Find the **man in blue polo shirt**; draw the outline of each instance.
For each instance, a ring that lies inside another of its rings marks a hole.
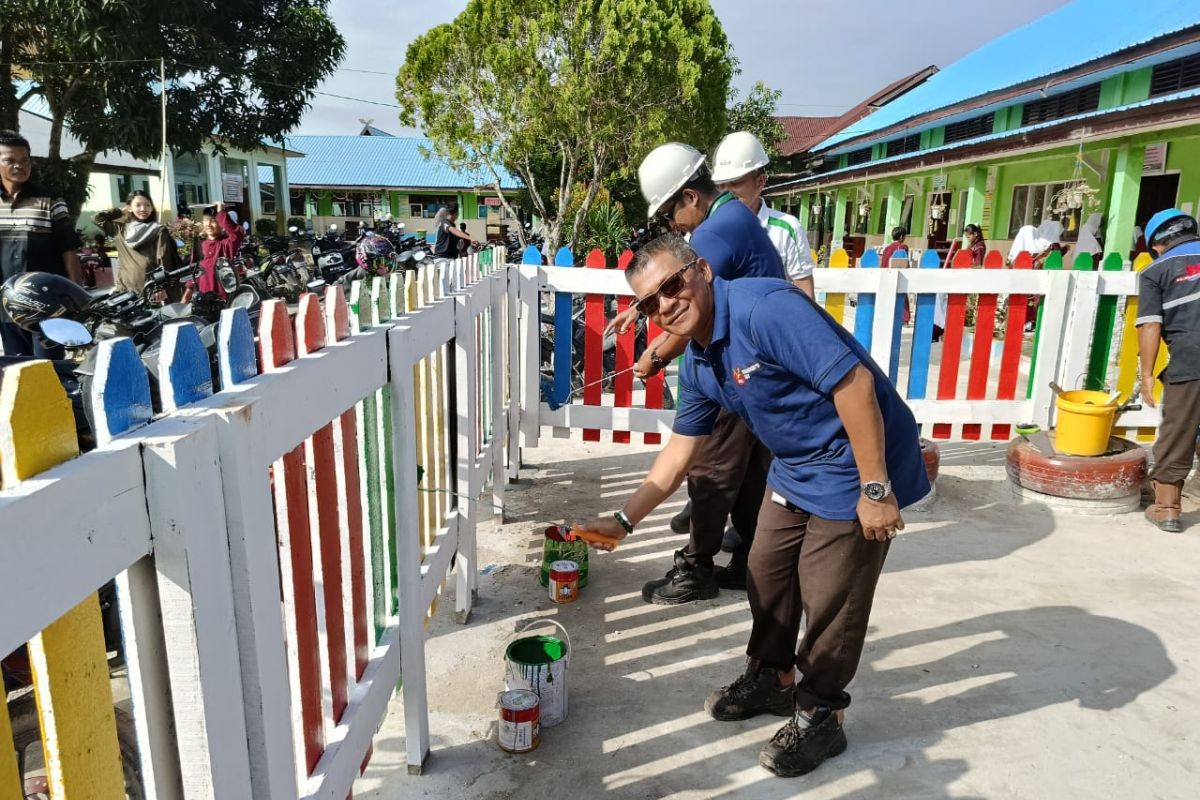
[[[771,455],[735,413],[720,413],[705,447],[688,476],[690,514],[688,544],[675,554],[673,568],[662,578],[643,587],[643,599],[654,604],[674,605],[715,597],[721,589],[745,589],[746,553],[735,554],[727,568],[715,570],[712,559],[720,550],[727,517],[747,542],[753,537]],[[755,277],[786,278],[782,260],[754,213],[728,192],[719,192],[699,151],[683,143],[669,143],[654,149],[639,166],[639,182],[649,207],[649,215],[680,234],[691,234],[691,246],[704,257],[714,274],[727,280]],[[634,372],[645,380],[685,350],[687,339],[667,332],[650,342]]]
[[[682,238],[668,235],[644,247],[626,274],[641,309],[667,331],[691,341],[680,377],[680,399],[672,436],[642,484],[620,512],[584,526],[622,538],[678,488],[722,409],[739,415],[774,455],[749,559],[749,597],[753,619],[745,673],[709,697],[705,708],[718,720],[742,720],[764,713],[793,717],[762,750],[759,763],[779,776],[805,774],[847,747],[841,721],[851,698],[845,691],[859,664],[876,586],[891,540],[904,525],[899,509],[920,499],[930,491],[914,416],[883,373],[853,337],[791,283],[773,279],[722,280]],[[809,622],[797,647],[802,611]]]

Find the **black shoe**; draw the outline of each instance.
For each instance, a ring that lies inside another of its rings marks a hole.
[[[806,774],[814,770],[825,760],[843,753],[847,747],[847,739],[836,713],[829,708],[821,706],[816,708],[811,718],[799,710],[773,737],[760,753],[759,764],[779,777],[793,777]]]
[[[723,552],[733,553],[743,548],[743,541],[741,536],[733,526],[729,526],[725,531],[723,535],[721,549]]]
[[[705,710],[717,721],[734,721],[748,719],[767,712],[777,716],[787,716],[793,714],[793,685],[781,685],[777,670],[762,666],[757,660],[748,658],[745,672],[731,684],[713,693],[705,702]]]
[[[718,586],[722,589],[728,590],[745,591],[747,587],[746,578],[747,580],[746,561],[744,554],[740,557],[736,553],[727,566],[716,569],[715,575]]]
[[[647,602],[660,605],[677,605],[704,599],[713,599],[719,594],[719,587],[716,582],[714,566],[710,563],[689,563],[681,550],[675,552],[675,566],[666,574],[665,578],[649,582],[643,588],[643,599]]]
[[[682,510],[672,517],[669,524],[671,530],[676,533],[685,534],[690,532],[690,527],[692,508],[690,499],[685,505]]]

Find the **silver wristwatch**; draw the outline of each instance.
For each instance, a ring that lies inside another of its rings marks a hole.
[[[883,482],[875,481],[872,481],[862,484],[862,494],[872,501],[880,502],[892,494],[892,486],[890,481]]]

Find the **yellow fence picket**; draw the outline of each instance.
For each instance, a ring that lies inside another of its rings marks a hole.
[[[846,297],[845,293],[826,293],[825,310],[840,324],[844,324],[845,307]],[[829,268],[849,268],[850,260],[847,252],[843,249],[839,248],[830,255]]]
[[[29,651],[51,795],[79,800],[121,797],[125,791],[100,608],[94,592],[31,640]],[[48,362],[32,362],[7,368],[0,380],[0,486],[9,487],[79,455],[72,409],[53,368]],[[8,757],[0,757],[0,790],[14,786],[10,778],[16,769]],[[0,732],[11,743],[6,710]]]
[[[1135,294],[1129,296],[1126,304],[1118,365],[1117,389],[1121,391],[1123,397],[1128,398],[1139,384],[1138,332],[1135,323],[1138,311],[1138,298]],[[1141,272],[1154,260],[1150,253],[1142,253],[1133,261],[1132,268],[1134,272]],[[1160,373],[1167,363],[1167,350],[1165,344],[1160,346],[1155,365],[1155,374]],[[1153,441],[1156,435],[1156,428],[1137,428],[1137,439],[1144,442]],[[1156,381],[1154,392],[1155,400],[1161,399],[1162,391],[1162,381]],[[1129,428],[1117,428],[1114,433],[1120,436],[1129,436]]]

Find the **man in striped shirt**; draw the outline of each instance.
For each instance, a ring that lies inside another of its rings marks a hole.
[[[31,182],[32,168],[31,148],[28,141],[14,131],[0,131],[0,282],[20,273],[38,271],[64,275],[81,284],[82,273],[77,253],[80,243],[66,204],[62,199],[51,196]],[[31,335],[10,321],[0,309],[0,340],[5,355],[47,355]]]

